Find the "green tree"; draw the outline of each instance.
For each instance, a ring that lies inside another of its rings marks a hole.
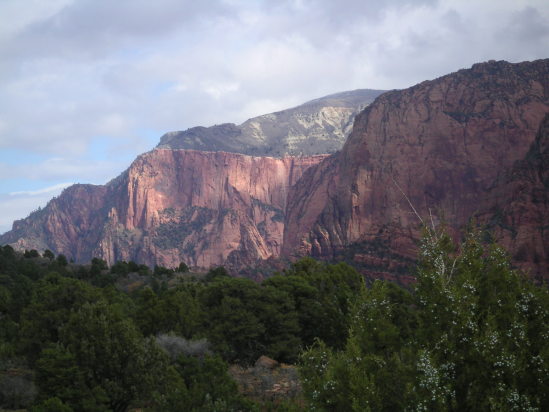
[[[264,354],[268,356],[283,362],[293,363],[297,360],[301,347],[301,341],[299,337],[300,330],[298,316],[296,311],[294,302],[289,294],[282,290],[269,286],[263,286],[261,289],[261,298],[257,310],[259,318],[264,327],[265,332],[262,338],[264,342],[265,350]]]
[[[334,351],[319,341],[303,355],[301,370],[305,392],[308,394],[311,405],[321,410],[378,411],[391,411],[404,410],[410,399],[415,366],[413,331],[417,324],[411,294],[390,282],[375,281],[371,288],[362,292],[352,311],[350,334],[345,350],[341,352]]]
[[[509,259],[504,250],[496,245],[484,245],[478,232],[470,231],[466,236],[458,252],[453,253],[446,235],[433,233],[424,239],[421,248],[421,260],[416,291],[420,323],[418,338],[421,350],[418,365],[419,379],[416,386],[422,398],[420,406],[444,408],[450,410],[527,410],[531,408],[544,410],[549,406],[546,388],[549,384],[549,305],[548,292],[545,287],[537,287],[510,267]]]
[[[30,361],[34,361],[42,349],[49,343],[55,343],[60,340],[59,331],[68,321],[71,314],[85,304],[96,301],[101,297],[99,291],[91,286],[79,280],[63,277],[56,273],[50,273],[38,282],[34,290],[30,304],[23,311],[21,323],[21,346]]]
[[[318,262],[311,258],[303,258],[292,265],[285,276],[277,276],[264,282],[265,285],[271,285],[284,290],[292,296],[299,318],[301,339],[305,345],[311,345],[314,341],[318,337],[331,347],[341,348],[345,343],[349,328],[349,313],[353,303],[359,294],[364,284],[362,276],[354,269],[345,263],[329,264]]]
[[[54,259],[55,257],[52,251],[48,249],[46,249],[43,253],[43,257],[49,259],[50,261]]]
[[[36,405],[31,408],[31,412],[73,412],[73,409],[68,405],[64,403],[57,397],[53,397],[46,400]]]
[[[35,258],[40,257],[40,256],[37,250],[33,249],[29,250],[25,250],[24,255],[25,258]]]
[[[387,283],[375,282],[371,289],[363,293],[353,310],[349,337],[343,352],[335,352],[320,342],[303,355],[301,371],[305,393],[311,405],[320,410],[431,410],[435,411],[518,410],[545,410],[549,409],[547,388],[549,384],[549,299],[546,287],[538,287],[510,268],[506,254],[498,246],[482,244],[478,232],[469,232],[460,247],[455,247],[447,235],[430,231],[421,243],[417,285],[413,295]]]
[[[78,365],[84,376],[86,386],[95,391],[98,387],[106,395],[110,409],[114,411],[125,411],[132,401],[149,398],[159,382],[164,378],[167,365],[167,358],[152,340],[144,340],[130,320],[122,315],[118,309],[104,302],[83,304],[78,311],[73,312],[67,324],[63,328],[60,340],[75,357]]]
[[[112,274],[116,274],[120,276],[124,276],[128,274],[130,271],[128,263],[124,261],[116,261],[115,264],[111,266],[110,270]]]
[[[54,399],[56,399],[70,409],[86,411],[108,411],[107,403],[108,399],[105,393],[101,388],[97,387],[92,390],[86,384],[84,370],[79,367],[75,356],[60,344],[51,344],[43,349],[36,363],[36,382],[39,388],[39,399],[44,400],[43,407]]]
[[[197,295],[202,285],[194,283],[186,283],[176,288],[170,289],[160,295],[160,310],[162,314],[162,318],[159,322],[159,327],[157,332],[167,332],[172,331],[187,338],[192,338],[195,334],[199,333],[201,318],[201,310]]]
[[[259,285],[248,279],[239,279],[227,277],[221,277],[207,285],[200,293],[199,298],[201,306],[201,311],[204,315],[203,325],[206,335],[225,359],[233,362],[252,363],[265,351],[264,336],[266,331],[265,326],[261,321],[258,311],[261,297],[261,289]]]
[[[163,314],[160,307],[160,300],[155,292],[150,287],[146,287],[138,292],[138,296],[136,302],[136,312],[134,317],[136,324],[145,336],[154,335],[160,332],[167,332],[161,330],[160,323],[162,320]]]
[[[189,268],[186,263],[182,262],[181,261],[177,269],[177,272],[185,273],[189,272]]]
[[[221,278],[225,277],[226,278],[230,277],[229,273],[228,272],[223,266],[218,266],[220,267],[216,267],[209,270],[204,278],[205,281],[208,282],[215,280],[217,278]]]
[[[61,254],[59,254],[56,259],[56,261],[60,266],[64,267],[68,265],[68,261],[65,255]]]

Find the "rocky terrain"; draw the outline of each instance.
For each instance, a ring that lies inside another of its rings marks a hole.
[[[290,155],[312,155],[332,153],[340,150],[352,129],[354,117],[384,91],[361,89],[331,95],[311,101],[294,108],[249,119],[239,126],[230,123],[207,127],[196,127],[183,131],[167,133],[162,137],[158,148],[190,149],[208,151],[222,151],[252,155],[280,157]]]
[[[515,263],[529,271],[532,276],[547,276],[549,272],[548,236],[547,121],[542,122],[549,110],[549,59],[515,64],[490,61],[406,89],[382,94],[355,118],[353,129],[342,150],[331,155],[311,155],[318,152],[333,152],[342,144],[354,112],[378,92],[357,90],[313,101],[293,109],[255,118],[242,124],[197,128],[165,135],[158,148],[139,157],[125,173],[104,186],[74,185],[45,208],[14,224],[13,230],[0,237],[0,241],[21,248],[50,249],[81,262],[96,256],[111,262],[122,259],[175,267],[181,260],[196,267],[224,264],[237,269],[276,257],[293,258],[306,255],[352,262],[370,277],[411,282],[409,267],[415,260],[422,222],[444,223],[455,236],[473,219],[492,230],[493,235],[510,250]],[[271,154],[277,157],[250,156],[254,154]],[[308,156],[282,156],[288,153]]]
[[[544,275],[548,278],[549,270],[549,112],[542,122],[536,137],[524,159],[516,162],[509,172],[502,176],[491,191],[491,195],[485,202],[485,213],[481,218],[496,235],[499,242],[509,250],[513,252],[513,260],[527,272],[540,277]]]
[[[14,222],[13,230],[0,237],[0,243],[10,243],[20,249],[50,249],[79,261],[89,261],[91,257],[99,257],[112,264],[118,260],[131,260],[175,268],[182,260],[191,266],[207,268],[213,265],[229,264],[239,266],[280,254],[288,189],[301,177],[306,169],[322,160],[326,156],[272,158],[268,157],[253,157],[234,153],[163,149],[156,149],[137,158],[126,172],[105,186],[73,185],[41,210],[32,214],[26,219]]]
[[[421,226],[420,218],[429,222],[432,215],[436,223],[443,220],[455,234],[476,215],[495,229],[497,238],[510,248],[516,263],[537,262],[526,266],[536,274],[547,274],[547,205],[546,158],[534,153],[545,150],[541,139],[534,141],[542,120],[549,111],[549,59],[517,64],[490,61],[401,91],[389,92],[381,96],[356,118],[353,130],[342,151],[310,169],[292,189],[289,196],[283,246],[284,256],[311,255],[324,258],[347,257],[377,276],[395,278],[414,257]]]
[[[279,401],[291,399],[299,399],[301,395],[301,386],[299,379],[298,371],[296,366],[280,363],[272,359],[265,356],[261,356],[252,367],[245,368],[239,365],[231,365],[228,372],[237,383],[239,392],[254,400],[265,401]]]
[[[192,266],[205,268],[222,264],[238,268],[260,260],[279,256],[282,244],[287,193],[305,169],[326,157],[318,154],[330,153],[340,149],[352,127],[353,117],[382,91],[356,90],[332,95],[311,101],[295,108],[251,119],[239,126],[230,124],[206,128],[200,127],[164,135],[157,149],[141,156],[120,176],[104,186],[73,185],[42,209],[27,218],[14,223],[12,231],[0,236],[0,244],[9,243],[20,249],[52,250],[84,263],[97,256],[112,264],[117,260],[132,260],[152,265],[177,266],[181,260]],[[271,154],[277,157],[252,157],[253,153]]]

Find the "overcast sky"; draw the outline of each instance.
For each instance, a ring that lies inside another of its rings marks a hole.
[[[545,0],[264,0],[114,0],[0,0],[0,233],[10,229],[13,219],[22,218],[73,182],[103,184],[123,171],[138,154],[152,149],[164,132],[227,122],[241,123],[247,118],[287,108],[330,93],[360,88],[385,89],[402,88],[491,59],[515,62],[549,57],[549,1]]]

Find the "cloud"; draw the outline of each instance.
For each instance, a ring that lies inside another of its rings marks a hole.
[[[125,162],[120,162],[112,160],[88,160],[83,162],[81,159],[72,159],[60,157],[46,159],[35,163],[10,164],[6,162],[0,162],[0,184],[6,181],[14,178],[45,182],[65,181],[75,176],[79,177],[78,182],[83,183],[88,183],[102,184],[114,177],[125,169],[129,165],[130,159],[124,158]]]
[[[14,192],[7,194],[0,193],[0,201],[2,214],[0,212],[0,234],[10,230],[14,221],[27,216],[39,207],[44,207],[52,197],[59,195],[64,188],[68,187],[72,183],[62,183],[32,191],[26,191]]]
[[[33,196],[46,194],[50,194],[53,192],[58,192],[63,189],[73,184],[71,183],[62,183],[40,189],[32,191],[25,191],[13,192],[9,193],[9,196]]]

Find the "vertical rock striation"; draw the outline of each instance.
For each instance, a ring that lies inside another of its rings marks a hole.
[[[10,243],[19,248],[51,249],[58,253],[64,253],[78,261],[87,261],[92,257],[102,258],[111,263],[117,260],[130,260],[173,267],[184,261],[193,266],[204,267],[225,264],[241,266],[279,255],[281,247],[287,196],[289,189],[301,176],[306,169],[322,160],[325,156],[273,158],[269,157],[255,157],[232,153],[185,150],[157,149],[137,158],[125,173],[104,186],[74,185],[67,189],[44,209],[32,214],[27,219],[15,222],[14,229],[0,239],[1,243]]]
[[[415,247],[420,231],[419,220],[411,206],[425,219],[431,212],[437,219],[442,218],[455,230],[462,228],[471,216],[482,214],[489,206],[482,200],[491,198],[496,182],[511,170],[514,164],[525,157],[542,119],[549,110],[549,59],[515,64],[492,61],[399,91],[385,93],[356,117],[353,130],[341,152],[307,171],[289,195],[283,254],[289,256],[294,254],[333,257],[352,249],[355,260],[360,260],[374,272],[398,272],[399,261],[404,263],[415,256]]]

